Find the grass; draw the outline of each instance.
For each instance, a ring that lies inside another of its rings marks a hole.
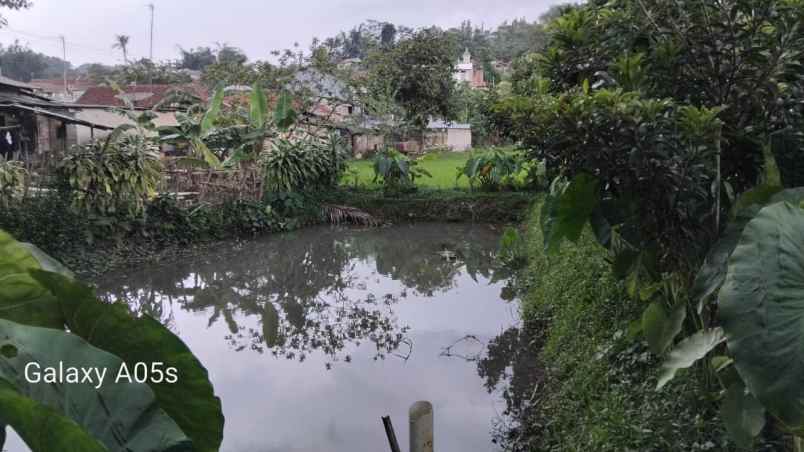
[[[423,188],[444,189],[464,189],[469,188],[468,180],[464,177],[456,181],[459,166],[461,169],[472,156],[485,150],[479,149],[462,152],[441,152],[428,154],[421,158],[419,166],[431,173],[433,177],[423,177],[416,180],[416,185]],[[374,176],[372,159],[350,161],[349,168],[353,171],[345,176],[342,185],[353,187],[372,189],[380,187],[373,182]]]
[[[524,321],[529,325],[538,325],[544,332],[544,340],[539,357],[546,374],[534,402],[535,409],[524,422],[529,438],[529,450],[562,451],[717,451],[732,450],[716,411],[716,405],[706,398],[706,391],[699,375],[693,370],[678,378],[660,392],[655,391],[656,376],[661,360],[650,353],[641,337],[629,337],[629,327],[646,306],[628,298],[621,282],[612,275],[605,251],[598,245],[587,230],[578,244],[564,243],[557,255],[544,255],[538,205],[527,224],[526,241],[528,267],[522,275],[522,308]]]

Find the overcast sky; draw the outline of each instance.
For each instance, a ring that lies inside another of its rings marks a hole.
[[[297,41],[306,49],[313,37],[326,38],[368,19],[383,21],[415,27],[434,24],[446,28],[459,25],[465,18],[489,28],[516,17],[534,20],[551,5],[564,2],[557,0],[322,0],[153,0],[155,7],[154,60],[177,59],[178,47],[214,46],[215,42],[224,42],[241,48],[253,59],[268,59],[270,50],[289,48]],[[34,0],[34,6],[28,10],[1,13],[10,21],[8,27],[0,31],[0,42],[7,44],[17,39],[46,54],[61,56],[61,45],[56,36],[64,35],[68,43],[68,59],[77,65],[88,62],[121,63],[122,55],[111,48],[116,34],[131,35],[130,58],[148,57],[149,0]]]

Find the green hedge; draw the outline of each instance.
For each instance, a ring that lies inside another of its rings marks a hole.
[[[659,364],[639,338],[628,337],[631,320],[638,318],[644,307],[628,299],[621,283],[611,274],[604,250],[586,233],[578,244],[563,243],[559,254],[547,257],[543,252],[543,238],[538,220],[540,206],[536,206],[527,225],[528,266],[522,278],[523,290],[522,310],[525,322],[546,327],[544,344],[540,354],[541,363],[545,371],[534,407],[525,423],[531,442],[530,449],[543,451],[669,451],[728,450],[723,429],[717,417],[715,405],[704,395],[702,379],[693,370],[660,392],[655,392],[656,374]]]

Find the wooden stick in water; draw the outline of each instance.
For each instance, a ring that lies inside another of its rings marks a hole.
[[[391,420],[389,416],[383,416],[382,420],[389,443],[392,452],[401,452],[392,424]]]

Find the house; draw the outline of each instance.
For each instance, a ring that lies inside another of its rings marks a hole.
[[[125,108],[132,108],[136,110],[154,110],[156,116],[153,122],[157,127],[178,125],[175,113],[184,109],[189,102],[198,100],[207,101],[209,94],[203,85],[193,83],[184,85],[135,85],[124,87],[119,90],[106,86],[95,86],[88,88],[80,98],[74,104],[74,116],[79,119],[111,128],[132,122],[129,118],[119,113],[116,109]],[[76,132],[77,142],[82,145],[92,140],[96,136],[87,128],[79,125]]]
[[[464,53],[461,60],[455,67],[453,77],[456,82],[461,83],[465,83],[473,89],[483,89],[487,87],[484,77],[484,73],[483,69],[476,66],[472,58],[471,54],[467,48]]]
[[[66,81],[62,78],[56,78],[52,79],[33,79],[29,84],[41,91],[45,96],[55,101],[67,103],[72,103],[82,96],[87,89],[96,85],[93,81],[85,78],[68,78]]]
[[[109,130],[108,126],[76,117],[72,104],[54,101],[40,94],[36,86],[0,76],[0,154],[6,159],[10,158],[28,161],[45,159],[50,154],[64,152],[77,142],[76,127],[83,127],[93,135],[98,131]]]
[[[465,151],[472,148],[472,130],[470,124],[447,122],[439,120],[432,120],[428,125],[428,130],[425,136],[425,146],[428,148],[446,148],[453,151]]]

